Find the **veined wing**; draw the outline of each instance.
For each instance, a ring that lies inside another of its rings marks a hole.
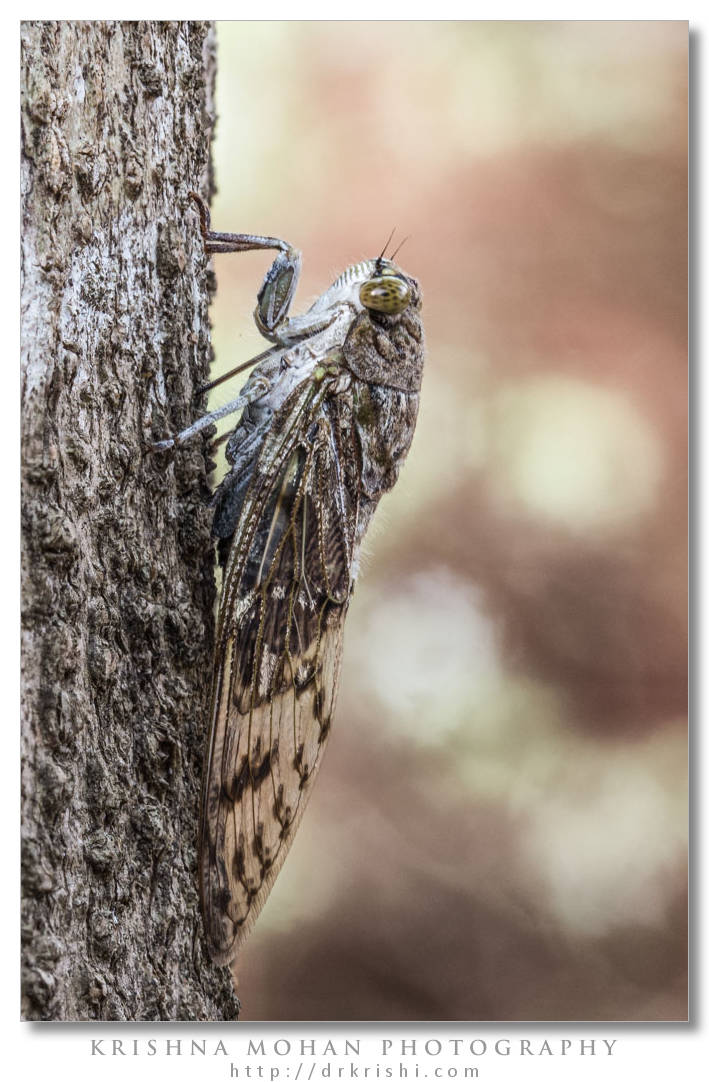
[[[216,962],[228,964],[240,949],[278,874],[302,815],[322,757],[334,708],[340,666],[342,631],[351,590],[351,570],[357,495],[346,483],[339,459],[339,411],[330,409],[331,380],[299,385],[278,411],[263,443],[243,506],[224,575],[211,706],[211,728],[203,789],[200,852],[201,895],[210,950]]]

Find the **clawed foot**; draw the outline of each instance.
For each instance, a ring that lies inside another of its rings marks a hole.
[[[208,238],[208,234],[210,230],[210,212],[208,206],[199,194],[194,191],[189,191],[189,196],[197,205],[200,217],[200,227],[203,240],[206,242]]]

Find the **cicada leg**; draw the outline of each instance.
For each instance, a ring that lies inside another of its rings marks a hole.
[[[266,394],[270,390],[270,385],[267,379],[260,377],[253,381],[237,398],[200,418],[187,428],[176,434],[173,438],[153,443],[150,448],[155,451],[162,451],[170,449],[186,442],[205,428],[222,418],[245,407],[245,406]]]
[[[200,225],[205,251],[209,254],[277,249],[278,254],[266,274],[258,295],[255,319],[260,331],[269,339],[277,341],[276,329],[287,322],[289,309],[296,289],[301,267],[301,256],[299,251],[279,238],[253,234],[211,231],[210,211],[206,204],[196,192],[189,193],[197,205],[200,217]]]
[[[288,345],[307,337],[328,326],[332,319],[331,315],[317,317],[304,323],[302,316],[298,321],[297,329],[291,325],[289,311],[296,290],[301,268],[301,253],[286,242],[278,238],[253,234],[220,232],[211,230],[210,209],[196,192],[189,193],[197,205],[200,217],[200,226],[205,250],[209,254],[275,249],[279,252],[266,274],[258,294],[254,318],[259,331],[269,340],[282,345]]]

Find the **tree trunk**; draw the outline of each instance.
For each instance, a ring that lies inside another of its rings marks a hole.
[[[23,745],[23,1017],[30,1019],[232,1019],[238,1011],[229,973],[210,964],[203,948],[196,883],[197,812],[213,634],[214,587],[204,441],[196,440],[175,456],[150,454],[149,444],[194,419],[194,388],[207,377],[210,350],[205,265],[190,188],[209,193],[215,54],[213,29],[206,23],[30,22],[22,24],[22,163]]]

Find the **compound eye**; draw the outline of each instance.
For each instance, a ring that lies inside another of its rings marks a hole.
[[[405,280],[397,276],[381,276],[369,280],[360,287],[359,295],[362,303],[368,309],[391,315],[400,313],[408,306],[411,300],[411,289]]]

